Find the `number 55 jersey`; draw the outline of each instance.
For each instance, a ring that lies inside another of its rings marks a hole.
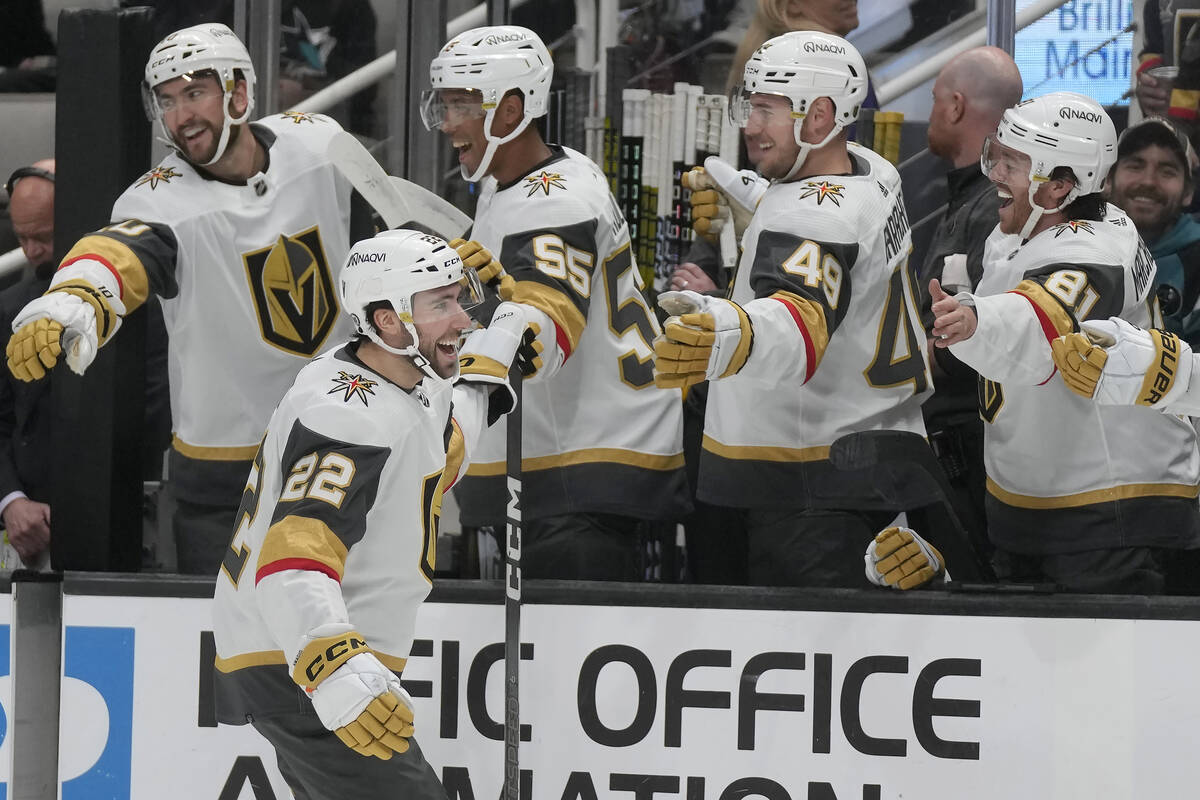
[[[914,301],[909,224],[902,200],[899,175],[889,162],[867,149],[850,144],[851,175],[809,177],[770,185],[743,236],[743,249],[730,298],[745,308],[754,325],[750,355],[739,373],[710,383],[697,496],[709,503],[728,507],[774,509],[832,508],[881,509],[882,500],[869,473],[839,472],[828,459],[831,443],[847,433],[870,430],[901,430],[925,434],[920,405],[931,388],[925,341]]]
[[[523,384],[523,514],[528,519],[578,512],[609,513],[650,520],[674,520],[688,510],[686,478],[683,470],[681,392],[654,387],[651,344],[661,329],[642,296],[627,227],[602,172],[586,157],[565,147],[551,146],[551,157],[511,184],[499,185],[491,177],[484,181],[471,237],[495,254],[517,283],[513,300],[544,311],[553,330],[542,331],[544,368]],[[470,525],[504,524],[504,426],[495,426],[484,434],[478,453],[459,486],[463,523]]]

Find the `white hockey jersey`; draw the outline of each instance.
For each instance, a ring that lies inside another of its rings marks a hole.
[[[678,519],[689,507],[683,462],[681,392],[654,387],[651,344],[661,329],[640,293],[640,278],[631,254],[628,229],[601,170],[587,158],[570,149],[552,146],[553,157],[504,187],[489,179],[483,183],[471,237],[492,251],[518,283],[514,300],[536,307],[548,316],[554,331],[543,331],[549,348],[543,355],[548,367],[523,386],[523,513],[527,519],[574,512],[603,512],[655,520]],[[504,524],[504,426],[495,426],[484,435],[478,454],[460,485],[460,505],[465,525]]]
[[[1118,208],[1108,204],[1104,221],[1074,221],[1050,227],[1021,246],[1019,238],[994,231],[986,246],[983,277],[973,297],[979,326],[971,338],[951,346],[952,353],[980,373],[980,412],[984,420],[989,536],[1002,548],[1018,553],[1047,554],[1126,546],[1185,546],[1198,541],[1197,497],[1200,467],[1195,430],[1188,421],[1142,407],[1104,406],[1073,394],[1056,374],[1049,343],[1059,335],[1078,329],[1078,321],[1118,316],[1146,328],[1160,322],[1152,293],[1155,265],[1130,219]]]
[[[829,447],[840,435],[867,430],[901,430],[925,434],[920,405],[931,386],[924,336],[914,299],[909,224],[902,200],[899,174],[891,164],[870,150],[851,144],[852,175],[816,176],[770,186],[743,235],[743,251],[730,295],[749,315],[754,333],[749,357],[738,373],[710,384],[697,496],[714,505],[748,508],[879,508],[885,505],[870,475],[838,471],[829,461]]]
[[[426,380],[407,392],[371,370],[356,357],[354,343],[325,354],[304,367],[274,413],[255,459],[238,514],[239,525],[218,574],[213,605],[218,719],[243,725],[247,714],[266,714],[308,703],[289,673],[303,635],[322,623],[349,622],[386,666],[399,673],[410,651],[417,611],[432,586],[442,491],[458,474],[465,446],[476,439],[486,401],[471,403],[466,390]],[[335,610],[342,619],[327,619],[330,593],[336,598]],[[451,420],[452,398],[462,401]]]
[[[340,313],[335,280],[350,246],[350,185],[324,157],[325,143],[341,126],[325,115],[285,113],[254,123],[250,128],[268,150],[269,166],[242,186],[204,176],[174,153],[128,188],[114,204],[111,225],[78,241],[64,262],[91,257],[107,262],[119,276],[126,309],[137,308],[151,290],[160,296],[169,339],[169,372],[175,449],[190,458],[205,461],[244,461],[252,458],[270,413],[301,367],[317,353],[350,334],[349,318]]]

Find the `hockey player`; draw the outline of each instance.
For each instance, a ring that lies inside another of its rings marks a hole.
[[[1158,318],[1151,293],[1156,266],[1128,217],[1098,194],[1116,156],[1115,127],[1103,109],[1091,99],[1074,93],[1053,93],[1021,103],[1005,112],[995,135],[986,142],[981,165],[1001,195],[1000,223],[987,242],[983,276],[974,292],[947,297],[936,280],[931,281],[936,343],[979,372],[981,413],[984,419],[989,534],[996,547],[995,564],[1000,579],[1055,582],[1072,591],[1153,593],[1163,591],[1162,548],[1188,548],[1200,542],[1196,500],[1200,469],[1195,432],[1186,421],[1137,409],[1106,407],[1080,399],[1054,378],[1051,341],[1078,328],[1079,321],[1117,316],[1144,327]]]
[[[244,491],[236,532],[219,570],[214,602],[217,713],[219,722],[253,725],[276,749],[280,771],[298,798],[446,798],[439,782],[413,739],[413,704],[397,678],[411,647],[417,610],[431,588],[442,495],[455,478],[490,406],[494,416],[513,407],[506,375],[525,325],[512,303],[499,307],[493,328],[473,333],[458,352],[459,335],[472,324],[465,310],[483,294],[477,278],[443,240],[414,231],[394,230],[354,244],[340,279],[341,297],[358,330],[354,339],[308,363],[272,415]],[[450,386],[462,361],[458,385]]]
[[[246,48],[224,24],[203,24],[172,33],[155,47],[147,63],[143,89],[148,112],[175,151],[126,190],[115,203],[109,225],[79,240],[67,255],[44,296],[29,303],[16,319],[9,361],[12,372],[24,380],[40,379],[64,354],[69,367],[80,374],[119,327],[123,316],[143,303],[150,292],[160,295],[169,339],[169,370],[174,433],[168,468],[178,507],[174,518],[179,572],[209,574],[219,564],[252,458],[271,409],[307,360],[348,330],[337,309],[334,268],[343,262],[351,237],[351,186],[324,157],[325,143],[340,127],[326,116],[288,112],[250,124],[256,79]],[[364,214],[360,235],[370,235],[369,217]]]
[[[663,293],[659,305],[673,314],[656,349],[656,379],[662,386],[684,386],[711,379],[697,496],[710,504],[745,509],[751,583],[768,585],[864,586],[860,559],[867,544],[894,516],[879,504],[870,473],[837,471],[828,458],[834,440],[850,432],[878,429],[924,432],[920,405],[931,386],[924,340],[913,297],[909,228],[898,173],[883,157],[846,141],[845,128],[856,120],[866,92],[866,69],[860,54],[843,38],[816,32],[791,32],[767,41],[746,63],[744,91],[732,102],[749,149],[758,151],[757,170],[773,183],[760,189],[756,207],[741,195],[726,198],[749,221],[730,301],[686,291]]]
[[[525,383],[523,427],[523,570],[528,577],[638,580],[638,535],[642,520],[677,521],[688,508],[682,455],[680,392],[655,389],[651,364],[652,344],[660,329],[643,298],[625,221],[599,168],[578,152],[544,142],[533,121],[546,113],[553,66],[549,53],[534,32],[518,26],[473,29],[455,37],[431,61],[431,88],[422,102],[425,125],[440,130],[456,148],[463,177],[481,185],[472,239],[485,250],[467,260],[531,315],[543,346],[544,367]],[[504,523],[504,432],[494,428],[482,444],[459,495],[464,524],[496,525]],[[487,251],[496,254],[512,278],[503,278]]]

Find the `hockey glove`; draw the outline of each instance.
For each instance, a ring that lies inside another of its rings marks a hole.
[[[918,588],[927,584],[946,569],[944,559],[936,549],[914,531],[906,527],[891,527],[879,533],[868,546],[865,555],[865,571],[867,579],[876,585],[903,590]]]
[[[740,306],[732,302],[685,290],[661,293],[658,299],[658,306],[671,315],[664,324],[663,333],[654,341],[655,363],[655,384],[661,388],[683,388],[708,379],[727,377],[738,372],[748,359],[752,347],[753,334],[749,317]]]
[[[459,365],[459,381],[492,384],[503,389],[492,391],[489,400],[488,424],[492,424],[500,415],[510,412],[515,406],[515,395],[509,383],[510,366],[515,360],[523,376],[531,378],[542,366],[541,354],[543,346],[536,338],[541,329],[538,323],[529,321],[524,305],[504,301],[497,307],[487,328],[474,331],[469,335],[460,350]]]
[[[515,283],[514,279],[506,272],[502,264],[492,256],[490,252],[477,242],[457,238],[448,243],[455,249],[466,268],[475,270],[481,282],[493,288],[503,301],[512,300]]]
[[[1169,404],[1188,388],[1192,366],[1191,347],[1173,334],[1158,330],[1142,330],[1119,318],[1110,319],[1081,323],[1082,332],[1060,337],[1051,343],[1054,360],[1069,388],[1076,393],[1105,404],[1159,406]]]
[[[68,366],[81,376],[94,359],[97,350],[119,327],[124,307],[118,299],[106,295],[81,281],[73,281],[51,290],[27,304],[14,320],[12,336],[6,349],[9,368],[18,379],[28,381],[41,379],[56,365],[59,355],[65,352]],[[102,332],[97,324],[98,316],[103,321]]]
[[[409,747],[408,739],[414,734],[412,701],[397,677],[374,656],[365,642],[355,631],[310,639],[298,656],[292,678],[304,688],[324,726],[335,733],[342,742],[360,754],[388,760],[393,752],[404,753]]]
[[[715,241],[728,220],[732,220],[736,235],[739,241],[770,182],[751,170],[736,171],[732,166],[715,156],[710,156],[705,161],[704,167],[695,167],[683,176],[683,185],[692,191],[690,198],[693,227],[697,234]]]

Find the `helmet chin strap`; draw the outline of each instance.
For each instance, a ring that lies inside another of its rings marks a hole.
[[[1061,204],[1052,209],[1047,209],[1038,204],[1034,198],[1037,189],[1042,183],[1035,182],[1031,176],[1030,185],[1028,189],[1028,200],[1031,207],[1031,211],[1020,232],[1021,242],[1027,241],[1041,218],[1046,212],[1055,213],[1060,211],[1072,202],[1079,195],[1078,184],[1074,185]]]
[[[843,126],[835,123],[831,130],[820,143],[814,144],[807,143],[802,141],[802,127],[804,118],[795,120],[794,127],[794,139],[800,149],[796,159],[791,168],[780,180],[785,181],[791,180],[801,169],[811,151],[825,146],[841,131]]]
[[[514,130],[502,137],[493,136],[491,130],[495,112],[495,108],[487,110],[484,122],[484,130],[488,143],[481,161],[476,170],[472,174],[467,173],[465,165],[460,167],[460,171],[464,179],[469,182],[477,182],[486,176],[490,164],[499,146],[510,141],[522,132],[527,127],[531,120],[528,116],[524,117]]]
[[[397,348],[385,343],[374,328],[370,326],[366,326],[365,334],[371,341],[384,350],[390,353],[401,356],[408,357],[422,373],[436,383],[448,382],[454,378],[445,378],[438,374],[428,360],[419,350],[419,342],[415,328],[411,323],[402,322],[411,337],[413,343],[405,348]]]

